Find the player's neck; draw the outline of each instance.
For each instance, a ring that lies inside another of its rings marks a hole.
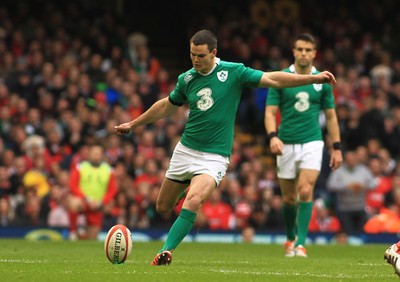
[[[310,74],[312,69],[312,65],[306,67],[302,67],[297,65],[294,65],[295,69],[295,71],[297,74],[301,74],[306,75]]]
[[[213,72],[215,68],[216,68],[219,63],[219,59],[218,58],[214,58],[214,62],[210,68],[210,69],[203,73],[204,72],[199,72],[201,75],[206,76]]]

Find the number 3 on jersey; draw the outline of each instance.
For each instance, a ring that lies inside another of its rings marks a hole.
[[[214,103],[214,101],[212,97],[211,98],[212,92],[213,91],[209,88],[203,88],[205,89],[201,89],[196,95],[201,97],[197,102],[197,108],[202,111],[205,111],[209,109]]]
[[[297,111],[302,112],[303,112],[309,109],[310,105],[309,100],[309,94],[306,92],[299,92],[296,96],[296,98],[299,100],[295,103],[294,107]]]

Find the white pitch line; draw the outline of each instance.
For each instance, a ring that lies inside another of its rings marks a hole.
[[[291,273],[287,272],[274,272],[266,271],[268,272],[259,271],[255,271],[253,272],[249,271],[227,270],[215,269],[211,269],[207,271],[209,271],[219,273],[224,273],[228,274],[233,273],[251,275],[260,275],[287,276],[292,276],[299,277],[304,276],[304,277],[327,278],[339,278],[354,279],[367,278],[371,278],[371,274],[359,275],[350,275],[342,273],[334,275],[328,274],[316,274],[307,272],[305,273],[301,273],[295,272]],[[376,274],[372,276],[378,278],[382,278],[393,277],[393,275],[377,274]]]
[[[30,259],[0,259],[0,262],[3,263],[23,263],[27,264],[44,263],[48,263],[48,260],[44,260]]]

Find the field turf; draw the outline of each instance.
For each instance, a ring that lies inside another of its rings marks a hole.
[[[0,239],[0,282],[15,281],[126,281],[172,281],[176,282],[197,281],[219,282],[226,281],[343,281],[395,281],[399,279],[394,273],[393,268],[383,260],[383,254],[388,245],[343,246],[339,245],[308,245],[309,258],[284,258],[282,246],[278,245],[257,244],[191,243],[183,242],[174,253],[173,261],[170,266],[152,267],[149,264],[156,252],[162,246],[162,242],[134,243],[132,252],[124,265],[113,265],[106,258],[103,249],[103,242],[79,241],[36,241],[5,239]]]

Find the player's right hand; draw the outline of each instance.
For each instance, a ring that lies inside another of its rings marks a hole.
[[[282,141],[276,136],[270,140],[270,145],[271,153],[277,155],[281,155],[283,152],[283,148],[284,146]]]
[[[316,76],[319,76],[318,79],[321,79],[320,83],[328,83],[333,86],[334,85],[336,84],[336,80],[334,75],[328,71],[324,71],[320,73]]]
[[[131,126],[129,122],[128,123],[124,123],[116,126],[114,126],[114,131],[118,134],[128,134],[130,132],[131,128]]]

